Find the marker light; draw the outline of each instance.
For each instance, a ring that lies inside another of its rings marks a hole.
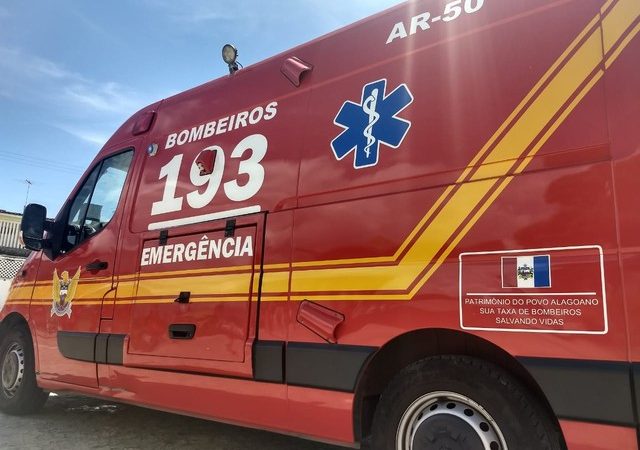
[[[236,61],[238,53],[236,48],[230,44],[225,44],[222,49],[222,58],[225,63],[229,66],[229,70],[231,74],[238,70],[238,65]]]
[[[234,46],[230,44],[227,44],[223,46],[222,51],[222,57],[225,63],[229,65],[231,65],[236,62],[237,54],[237,50]]]

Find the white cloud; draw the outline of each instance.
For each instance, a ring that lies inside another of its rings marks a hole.
[[[66,120],[87,121],[87,119],[102,121],[119,121],[151,101],[129,88],[113,81],[101,81],[93,80],[73,71],[54,61],[24,52],[18,49],[0,46],[0,96],[10,98],[15,101],[37,105],[46,109],[55,111],[56,118]],[[96,139],[89,139],[91,143]]]
[[[56,79],[72,79],[85,80],[80,75],[67,71],[61,66],[51,61],[37,57],[27,57],[24,63],[26,69],[31,70],[26,74],[28,75],[48,77]]]
[[[121,47],[127,46],[127,43],[120,39],[117,34],[107,31],[97,22],[81,12],[80,8],[74,7],[65,7],[66,12],[74,16],[79,25],[83,26],[88,31],[98,36],[102,44],[109,43]]]
[[[72,126],[64,124],[50,124],[53,126],[83,141],[94,145],[98,148],[105,144],[110,135],[97,132],[94,130],[90,130],[82,129]]]
[[[335,0],[331,1],[321,0],[306,0],[307,9],[314,11],[314,19],[321,23],[329,32],[371,15],[376,14],[402,2],[404,0],[351,0],[345,1]]]
[[[179,22],[196,23],[220,20],[227,20],[231,18],[231,16],[227,14],[216,11],[208,11],[206,5],[204,8],[200,8],[195,10],[176,12],[170,17],[174,20]]]
[[[114,82],[99,83],[93,82],[84,82],[82,83],[74,83],[65,87],[63,94],[64,99],[78,104],[86,106],[98,111],[118,113],[131,113],[143,106],[141,100],[135,93],[119,84]]]
[[[174,22],[181,22],[187,25],[219,20],[233,20],[237,17],[239,6],[237,1],[229,0],[220,0],[215,2],[211,2],[207,0],[192,0],[185,3],[177,2],[169,0],[139,0],[148,7],[157,10],[164,10],[167,18]]]
[[[124,119],[150,101],[131,89],[119,83],[111,81],[97,81],[73,71],[54,61],[31,54],[15,48],[0,47],[0,98],[7,98],[14,102],[25,103],[36,109],[44,117],[43,121],[54,120],[50,125],[74,137],[99,148],[105,143],[110,135]]]
[[[3,76],[0,80],[0,87],[4,84],[16,79],[35,78],[74,79],[84,80],[81,76],[73,73],[65,69],[60,65],[52,61],[33,55],[26,54],[19,50],[14,48],[0,47],[0,68],[2,68]]]
[[[342,25],[356,18],[377,12],[404,0],[308,0],[284,4],[279,0],[265,0],[258,3],[253,0],[220,0],[213,2],[209,0],[190,0],[186,2],[178,2],[167,0],[140,0],[147,6],[156,10],[163,9],[169,20],[191,24],[204,24],[211,21],[223,21],[234,24],[240,23],[244,29],[257,23],[276,25],[292,21],[309,20],[316,22],[320,20],[330,26]]]

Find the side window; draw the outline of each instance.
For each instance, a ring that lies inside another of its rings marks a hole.
[[[67,230],[66,235],[65,250],[72,248],[80,242],[81,238],[82,225],[85,217],[98,173],[100,169],[100,163],[92,171],[78,192],[71,206],[67,223]]]
[[[100,231],[109,223],[117,208],[126,177],[133,155],[133,149],[106,159],[93,170],[74,199],[70,211],[67,223],[66,250],[71,248]]]

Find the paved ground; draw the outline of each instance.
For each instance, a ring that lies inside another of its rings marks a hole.
[[[155,450],[168,449],[193,450],[201,449],[214,450],[336,450],[341,448],[281,435],[227,425],[98,400],[74,396],[50,397],[42,413],[26,417],[13,417],[0,414],[0,449],[45,449],[49,450],[100,449],[151,449]]]

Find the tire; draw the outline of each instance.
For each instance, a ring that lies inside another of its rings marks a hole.
[[[565,448],[559,429],[535,398],[530,395],[514,378],[497,366],[475,358],[463,356],[439,356],[420,360],[408,366],[393,378],[381,397],[373,419],[372,430],[368,444],[371,450],[545,450],[561,450]]]
[[[31,336],[28,331],[21,327],[17,327],[9,330],[0,344],[0,411],[14,415],[23,415],[38,412],[44,406],[49,394],[37,386],[35,372],[35,361]]]

